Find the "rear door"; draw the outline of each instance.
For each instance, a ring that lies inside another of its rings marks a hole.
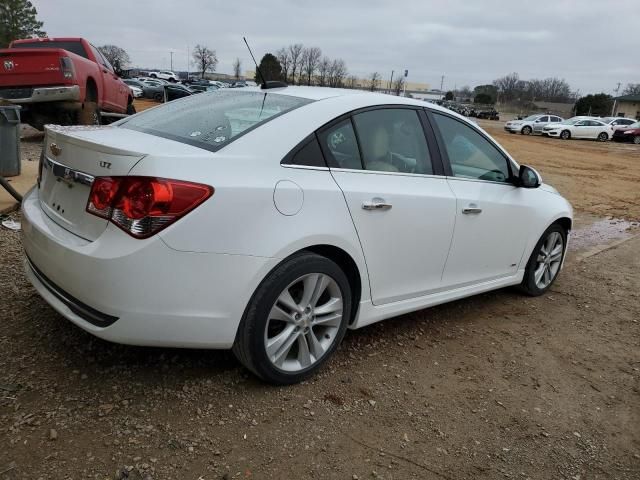
[[[395,107],[364,110],[338,121],[320,131],[318,135],[322,148],[335,180],[343,192],[362,245],[369,274],[372,299],[375,306],[420,296],[436,291],[441,287],[441,278],[453,232],[456,200],[445,178],[441,174],[443,170],[432,132],[428,128],[424,113],[415,109]],[[431,136],[430,149],[424,132]]]
[[[549,122],[549,116],[542,116],[533,123],[533,128],[535,133],[541,133],[544,126],[546,126]]]
[[[448,175],[447,180],[457,199],[455,230],[442,280],[443,288],[458,288],[515,275],[520,264],[528,236],[530,213],[534,210],[530,190],[516,187],[512,182],[515,168],[507,157],[480,131],[458,119],[443,113],[431,112],[430,116],[436,130]]]

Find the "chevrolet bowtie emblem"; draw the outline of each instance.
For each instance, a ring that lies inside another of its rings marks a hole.
[[[63,150],[59,147],[58,147],[56,143],[51,143],[49,147],[51,154],[52,154],[57,157],[58,156],[59,156],[62,151]]]

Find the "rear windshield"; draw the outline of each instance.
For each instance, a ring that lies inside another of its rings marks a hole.
[[[15,44],[12,48],[60,48],[69,51],[85,58],[89,58],[81,42],[77,41],[35,41],[33,42],[28,42]]]
[[[199,93],[147,111],[118,123],[121,127],[135,130],[192,145],[215,152],[239,136],[278,116],[311,102],[311,100],[280,94],[257,91],[218,90],[213,92]]]

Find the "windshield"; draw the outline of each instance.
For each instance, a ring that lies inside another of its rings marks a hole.
[[[215,152],[242,134],[276,117],[294,109],[312,102],[312,100],[280,94],[257,91],[240,91],[219,90],[211,92],[202,93],[168,103],[160,107],[152,109],[118,123],[120,127],[135,130],[192,145]]]
[[[532,115],[523,119],[523,121],[532,121],[537,119],[541,116],[539,115]]]

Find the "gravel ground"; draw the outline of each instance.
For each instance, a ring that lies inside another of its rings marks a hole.
[[[92,337],[58,315],[31,289],[22,272],[20,234],[0,229],[0,479],[182,479],[205,480],[230,478],[441,479],[639,479],[640,471],[640,236],[587,257],[573,253],[549,295],[531,299],[507,289],[406,315],[348,334],[342,347],[320,375],[300,385],[283,388],[265,386],[241,368],[229,352],[140,348],[111,344]],[[575,185],[564,179],[564,192],[577,203],[583,224],[588,212],[599,215],[616,194],[625,201],[635,193],[603,185],[610,194],[599,204],[580,188],[580,177]],[[637,207],[631,202],[609,204],[610,210],[636,220]],[[525,147],[542,139],[523,138]]]

